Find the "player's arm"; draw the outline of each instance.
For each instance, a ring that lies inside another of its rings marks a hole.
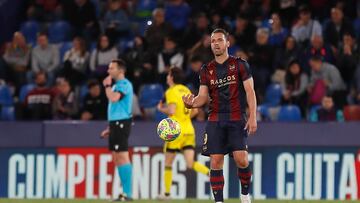
[[[255,93],[254,88],[254,82],[252,77],[251,77],[244,81],[243,82],[244,87],[246,94],[247,101],[249,108],[249,117],[245,127],[249,133],[250,134],[254,134],[257,129],[257,124],[256,113],[257,105]]]
[[[184,95],[182,98],[184,103],[187,108],[198,108],[202,106],[207,103],[208,99],[209,92],[208,91],[208,87],[205,85],[200,85],[199,92],[197,96],[196,97],[192,94]]]
[[[122,96],[122,93],[118,92],[114,92],[111,87],[112,86],[106,86],[105,89],[106,95],[108,99],[112,102],[116,102],[120,100]]]
[[[157,109],[161,112],[169,116],[173,116],[171,115],[175,114],[176,108],[176,104],[172,103],[166,105],[165,106],[161,100],[157,106]]]

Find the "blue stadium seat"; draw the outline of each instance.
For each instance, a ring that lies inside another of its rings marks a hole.
[[[22,103],[24,102],[28,93],[35,88],[35,84],[27,84],[23,85],[20,89],[19,97],[19,101]]]
[[[51,24],[50,25],[48,29],[49,39],[49,41],[52,43],[59,43],[64,42],[70,40],[71,34],[71,27],[69,23],[65,21],[58,21]]]
[[[257,112],[260,114],[261,118],[261,120],[268,120],[270,119],[269,110],[267,106],[263,105],[259,105],[257,108]]]
[[[60,56],[60,60],[62,61],[66,52],[71,49],[73,45],[71,41],[66,42],[62,43],[59,50]]]
[[[278,106],[280,103],[281,102],[282,92],[280,84],[272,84],[267,87],[265,95],[265,100],[263,105],[269,106],[271,107]]]
[[[295,105],[284,105],[286,106],[281,106],[281,107],[278,114],[278,121],[300,121],[301,119],[301,112],[299,107]]]
[[[159,84],[147,84],[141,87],[139,94],[139,103],[141,108],[148,108],[155,107],[159,102],[159,101],[163,99],[163,96],[164,92],[163,87]]]
[[[40,26],[38,22],[34,21],[27,21],[23,23],[22,23],[20,28],[20,32],[24,35],[28,43],[32,44],[30,45],[35,45],[37,40],[37,34],[40,30]]]
[[[1,109],[1,120],[6,121],[14,121],[15,119],[15,111],[13,106],[3,106]]]
[[[13,105],[13,100],[12,95],[10,89],[6,84],[2,84],[1,86],[0,84],[0,105],[3,106],[8,106]]]

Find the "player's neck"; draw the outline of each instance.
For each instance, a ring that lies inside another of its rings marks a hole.
[[[215,61],[220,64],[223,64],[229,57],[229,55],[226,51],[225,53],[219,56],[215,56]]]
[[[117,76],[119,77],[116,78],[116,82],[117,81],[125,79],[125,76],[121,74]]]

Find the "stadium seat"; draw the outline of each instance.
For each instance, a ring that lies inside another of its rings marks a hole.
[[[69,23],[65,21],[58,21],[51,24],[50,25],[48,29],[49,39],[49,41],[52,43],[59,43],[64,42],[70,40],[71,34],[71,27]]]
[[[15,111],[13,106],[2,106],[1,111],[1,120],[4,121],[14,121],[15,119]]]
[[[258,115],[259,113],[262,121],[267,120],[271,119],[270,118],[269,115],[269,111],[268,107],[263,105],[259,105],[257,108]]]
[[[360,119],[360,105],[347,105],[349,106],[345,106],[343,110],[344,117],[346,121],[359,121]]]
[[[308,121],[315,122],[316,114],[318,109],[321,108],[321,105],[315,105],[311,107],[308,114]]]
[[[30,45],[35,45],[37,40],[37,34],[40,30],[40,26],[38,22],[34,21],[27,21],[23,23],[22,23],[20,28],[20,32],[24,35],[28,43],[32,44]]]
[[[159,102],[159,101],[163,99],[163,96],[164,92],[163,87],[159,84],[147,84],[143,86],[142,86],[139,93],[139,103],[141,108],[148,108],[155,107]]]
[[[28,93],[35,88],[35,84],[27,84],[23,85],[20,89],[19,97],[19,101],[22,103],[24,102]]]
[[[271,107],[273,107],[279,105],[281,101],[282,93],[281,87],[280,84],[272,84],[267,87],[265,95],[265,100],[263,104],[264,105]]]
[[[295,105],[286,105],[281,107],[279,111],[278,118],[277,120],[280,121],[300,121],[301,119],[301,112],[299,107]]]
[[[60,56],[60,60],[62,61],[66,52],[71,49],[73,45],[71,41],[66,42],[62,43],[59,50]]]
[[[0,105],[3,106],[8,106],[13,105],[13,100],[12,95],[10,89],[6,84],[2,84],[1,86],[0,84]]]

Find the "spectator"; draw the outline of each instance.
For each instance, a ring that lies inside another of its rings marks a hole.
[[[117,42],[118,38],[127,36],[129,32],[130,23],[128,19],[127,15],[125,11],[120,8],[121,4],[120,0],[111,0],[110,3],[109,9],[106,13],[104,19],[105,32],[112,42]]]
[[[86,74],[89,62],[89,53],[86,48],[85,42],[82,38],[78,37],[76,37],[73,41],[73,47],[65,53],[64,58],[64,65],[63,69],[60,74],[62,75],[70,81],[70,83],[75,84],[81,84],[86,78]]]
[[[186,50],[191,48],[192,47],[199,41],[200,41],[205,34],[209,34],[211,31],[210,32],[209,22],[207,17],[205,13],[201,13],[199,14],[198,14],[193,25],[190,26],[186,31],[183,43],[182,44],[183,48],[184,46]]]
[[[190,59],[193,56],[199,56],[203,62],[209,62],[213,59],[213,55],[211,51],[210,44],[211,38],[210,40],[210,35],[207,34],[203,36],[201,40],[194,45],[189,51],[188,49],[188,55]]]
[[[152,17],[153,15],[153,21],[151,25],[149,26],[145,32],[145,38],[148,45],[148,52],[157,54],[162,50],[163,46],[164,38],[169,35],[171,34],[172,28],[170,24],[166,22],[165,21],[165,13],[164,9],[160,8],[156,8],[153,12]]]
[[[349,33],[345,33],[343,36],[343,41],[338,53],[337,67],[338,67],[342,77],[346,83],[348,88],[348,90],[352,83],[354,78],[354,74],[356,69],[357,63],[359,59],[359,49],[355,38]]]
[[[299,9],[299,18],[297,22],[293,27],[292,30],[292,34],[295,38],[298,43],[303,47],[307,47],[311,38],[315,35],[322,36],[322,29],[321,25],[318,21],[311,18],[311,14],[310,9],[306,6],[300,6]]]
[[[350,90],[350,92],[347,99],[349,104],[360,104],[360,64],[358,64],[356,69],[354,78],[352,86]]]
[[[89,91],[86,95],[83,102],[83,107],[81,115],[81,120],[104,120],[106,119],[107,111],[107,99],[101,91],[101,87],[98,81],[96,80],[92,80],[88,82],[88,87]]]
[[[26,72],[28,69],[29,62],[30,58],[30,52],[31,50],[29,46],[26,42],[26,40],[22,33],[18,32],[15,32],[11,43],[7,44],[5,52],[3,56],[4,62],[5,62],[5,66],[4,68],[6,72],[7,80],[14,83],[18,90],[22,85],[26,83]]]
[[[325,42],[329,43],[334,49],[337,49],[342,41],[344,33],[349,33],[354,34],[354,29],[351,22],[347,20],[344,16],[343,11],[339,8],[335,7],[331,9],[331,20],[326,23],[324,27],[324,36]]]
[[[193,94],[197,94],[200,86],[199,77],[199,72],[201,68],[204,63],[201,57],[194,55],[196,56],[191,57],[190,60],[190,68],[187,73],[186,76],[186,82],[187,86],[189,86],[192,88],[188,88],[192,91]]]
[[[36,86],[33,90],[28,93],[25,99],[25,118],[31,120],[44,120],[51,119],[52,117],[52,104],[55,96],[55,92],[50,88],[46,87],[47,81],[47,73],[41,70],[35,74],[35,82]]]
[[[105,35],[101,35],[99,39],[97,44],[97,48],[92,52],[90,60],[90,69],[93,75],[99,78],[104,78],[107,74],[108,64],[114,59],[118,58],[118,53],[117,49],[110,44],[109,38]]]
[[[260,95],[264,95],[266,87],[269,83],[271,75],[273,71],[272,69],[273,59],[273,48],[268,44],[269,34],[268,29],[262,28],[258,28],[256,35],[256,44],[250,48],[249,53],[249,62],[252,66],[253,73],[256,91]],[[261,96],[259,99],[261,100]]]
[[[300,107],[303,117],[305,114],[305,109],[307,102],[307,92],[306,92],[309,80],[307,75],[303,72],[301,67],[298,61],[294,60],[289,63],[287,70],[286,71],[286,72],[284,80],[281,84],[282,90],[282,103],[287,104],[294,104]]]
[[[210,20],[211,22],[210,21],[211,30],[213,30],[217,28],[221,28],[225,30],[230,31],[230,27],[224,22],[224,17],[223,19],[219,11],[213,11],[211,14]]]
[[[277,49],[274,59],[274,63],[273,68],[276,69],[285,69],[285,67],[289,64],[291,60],[298,59],[300,58],[300,48],[298,47],[294,37],[292,36],[287,36],[285,40],[282,47]]]
[[[315,122],[319,122],[317,121],[323,122],[332,121],[336,121],[340,122],[344,121],[344,118],[343,113],[341,110],[337,110],[334,104],[333,97],[332,99],[331,95],[326,95],[322,98],[321,107],[311,115],[310,116],[310,121]]]
[[[288,35],[288,30],[282,26],[282,23],[280,17],[278,13],[273,13],[271,16],[270,22],[271,24],[270,30],[269,43],[270,45],[278,47],[282,45],[285,39]]]
[[[157,61],[157,70],[159,75],[160,73],[160,81],[165,87],[166,83],[166,76],[171,66],[174,66],[182,68],[183,67],[184,59],[184,55],[178,50],[177,43],[173,37],[167,36],[164,40],[164,48],[162,52],[158,54]]]
[[[70,83],[66,79],[62,78],[58,78],[56,82],[56,88],[57,88],[59,92],[55,98],[54,100],[52,109],[53,113],[53,119],[67,120],[75,118],[78,112],[78,106],[77,99],[74,92],[72,91]]]
[[[249,20],[247,16],[245,15],[237,15],[236,18],[234,31],[233,29],[232,33],[236,40],[237,45],[239,45],[242,49],[246,50],[247,49],[255,43],[256,28]]]
[[[27,15],[28,20],[34,20],[42,22],[50,22],[55,20],[60,19],[62,12],[61,5],[59,0],[31,0],[27,1],[28,4],[26,13]]]
[[[320,104],[322,98],[326,92],[330,91],[332,92],[335,103],[338,107],[342,107],[345,103],[346,93],[344,95],[344,91],[346,88],[345,84],[341,76],[339,70],[333,65],[326,62],[323,62],[321,56],[313,56],[310,60],[310,66],[312,70],[311,72],[310,83],[308,88],[310,93],[310,104]]]
[[[90,0],[74,0],[72,1],[63,1],[64,11],[64,16],[65,20],[69,21],[73,28],[74,34],[77,36],[81,36],[85,38],[87,42],[89,42],[97,38],[99,34],[99,25],[97,21],[96,14],[95,6],[93,4]]]
[[[318,35],[314,35],[311,39],[311,43],[309,47],[304,51],[303,62],[304,63],[303,65],[307,73],[310,73],[309,62],[310,58],[313,56],[321,56],[323,60],[329,63],[334,64],[335,59],[334,58],[334,54],[332,50],[328,45],[324,43],[323,38],[323,37]]]
[[[33,49],[31,58],[32,66],[32,72],[35,73],[41,70],[47,73],[48,79],[48,83],[52,83],[54,79],[54,75],[56,71],[56,70],[59,66],[59,56],[60,56],[58,48],[55,45],[49,44],[47,35],[43,33],[40,33],[37,38],[37,46]]]
[[[228,50],[230,55],[235,55],[236,51],[240,50],[241,49],[239,45],[237,45],[235,37],[231,34],[229,36],[230,47],[229,45]]]
[[[174,33],[178,34],[178,36],[182,36],[183,32],[188,24],[188,18],[190,14],[191,10],[191,9],[188,5],[184,0],[173,0],[168,2],[165,6],[165,18],[166,22],[170,23],[174,29],[175,31]]]

